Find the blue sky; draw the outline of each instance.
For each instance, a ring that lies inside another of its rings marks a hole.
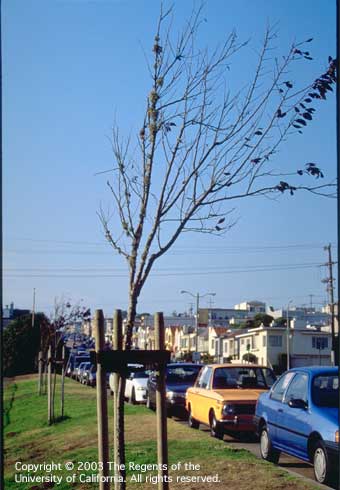
[[[111,200],[105,185],[106,177],[93,175],[112,166],[113,159],[108,138],[115,117],[125,133],[139,130],[143,106],[150,87],[144,56],[152,46],[160,2],[152,0],[65,0],[37,1],[4,0],[2,5],[4,140],[4,305],[13,301],[17,307],[31,307],[33,291],[35,287],[37,309],[49,311],[56,297],[64,295],[76,302],[81,299],[93,309],[102,307],[108,316],[117,308],[126,309],[128,288],[125,263],[106,244],[96,211]],[[274,201],[263,198],[237,203],[238,223],[223,237],[185,234],[167,255],[160,259],[139,300],[139,311],[183,311],[189,308],[190,298],[179,294],[182,289],[199,293],[215,292],[214,307],[227,307],[248,299],[259,299],[279,308],[293,298],[294,304],[309,304],[311,293],[315,304],[326,301],[325,285],[320,282],[325,276],[325,268],[320,266],[327,258],[322,246],[330,243],[336,245],[336,201],[307,194],[285,196]],[[328,56],[335,56],[335,1],[291,1],[279,2],[242,0],[238,1],[208,0],[203,9],[205,20],[199,33],[199,45],[213,47],[235,28],[241,41],[250,39],[249,46],[235,57],[236,71],[244,81],[253,71],[255,59],[267,24],[275,25],[278,32],[276,43],[278,56],[282,56],[294,39],[303,40],[314,37],[308,48],[314,58],[289,75],[299,80],[311,81],[326,68]],[[277,158],[278,164],[300,169],[306,162],[318,162],[329,181],[336,174],[335,131],[335,96],[330,96],[327,101],[318,104],[316,116],[303,135],[293,135],[281,148]],[[174,30],[178,30],[190,13],[193,4],[189,1],[174,1]],[[201,306],[209,304],[204,298]]]

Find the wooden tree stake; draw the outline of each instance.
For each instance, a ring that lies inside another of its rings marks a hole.
[[[159,478],[158,487],[159,490],[168,490],[169,486],[168,481],[168,456],[167,433],[166,395],[165,379],[166,367],[165,365],[156,373],[157,379],[156,404],[157,428],[157,452],[159,469],[158,474]],[[163,313],[159,312],[155,314],[154,320],[155,330],[155,346],[156,350],[165,350],[164,325]]]
[[[101,365],[97,363],[96,381],[97,391],[97,412],[98,434],[98,461],[103,463],[103,469],[99,472],[100,476],[106,477],[109,476],[109,453],[108,430],[107,394],[106,377],[106,372]],[[105,345],[104,326],[104,318],[102,310],[96,310],[94,318],[95,342],[95,348],[97,353],[103,350]],[[110,483],[107,481],[101,481],[99,484],[99,490],[110,490]]]

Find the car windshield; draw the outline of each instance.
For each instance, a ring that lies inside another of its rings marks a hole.
[[[133,376],[134,379],[137,379],[148,378],[149,374],[145,371],[136,371]]]
[[[86,361],[90,361],[88,360],[90,359],[83,356],[77,356],[75,359],[74,365],[75,367],[79,367],[80,364],[85,362]]]
[[[167,367],[167,371],[166,375],[168,383],[194,383],[201,368],[201,365],[194,365],[192,366],[175,366]]]
[[[339,382],[338,378],[336,374],[325,374],[314,377],[313,381],[312,390],[312,399],[314,404],[321,407],[336,408],[339,406],[338,395],[339,386]]]
[[[272,370],[268,368],[250,367],[243,366],[241,367],[223,367],[215,369],[212,389],[244,388],[270,388],[274,383],[276,379]]]

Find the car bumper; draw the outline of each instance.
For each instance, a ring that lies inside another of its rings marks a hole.
[[[328,456],[331,461],[337,461],[339,456],[339,444],[335,442],[329,441],[324,441],[324,444],[326,448]]]
[[[235,415],[231,416],[225,417],[219,420],[219,423],[223,426],[225,430],[239,432],[239,431],[243,432],[255,432],[256,428],[254,421],[254,415]]]
[[[146,403],[146,391],[142,391],[136,390],[135,393],[135,399],[137,403]]]
[[[259,427],[260,417],[255,415],[253,417],[253,423],[255,428],[255,432],[256,432],[258,436],[259,434]]]

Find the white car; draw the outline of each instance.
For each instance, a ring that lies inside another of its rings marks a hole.
[[[131,372],[127,379],[126,378],[125,397],[129,403],[135,404],[138,403],[146,403],[146,390],[147,382],[149,375],[148,371],[141,370]],[[114,378],[113,373],[110,376],[109,382],[110,388],[113,393],[114,389]]]

